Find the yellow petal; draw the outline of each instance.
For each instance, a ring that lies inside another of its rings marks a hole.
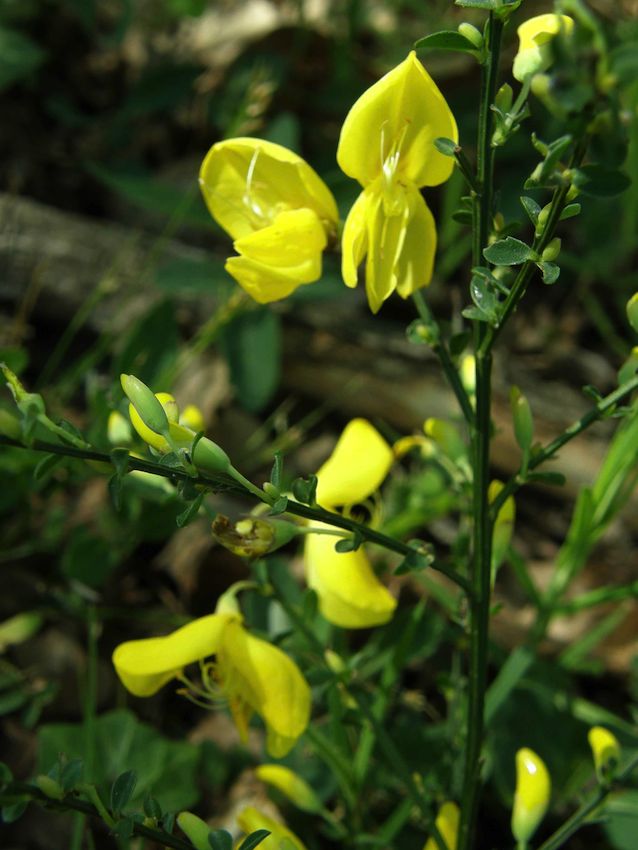
[[[205,658],[217,652],[221,636],[225,628],[233,618],[227,615],[213,614],[195,620],[166,636],[129,641],[119,645],[114,652],[112,658],[117,674],[125,687],[136,696],[145,697],[153,695],[168,681],[178,675],[186,665]]]
[[[412,51],[405,60],[371,87],[354,103],[343,124],[337,154],[338,163],[344,172],[366,187],[390,168],[419,187],[436,185],[448,179],[453,169],[453,160],[438,153],[433,143],[438,136],[458,140],[458,134],[455,119],[437,86]]]
[[[310,713],[310,689],[298,667],[283,651],[264,640],[250,635],[237,621],[233,621],[224,629],[218,652],[218,660],[222,686],[231,701],[236,700],[244,703],[261,716],[267,728],[267,750],[273,756],[279,758],[287,753],[307,727]]]
[[[321,808],[321,804],[312,788],[297,774],[282,764],[262,764],[255,769],[255,774],[261,781],[270,785],[277,789],[302,810],[313,812],[318,812]]]
[[[179,424],[190,429],[196,433],[200,433],[204,431],[205,425],[202,412],[196,405],[190,404],[184,408],[179,417]]]
[[[366,419],[358,418],[348,422],[331,455],[317,473],[318,481],[316,497],[319,504],[325,507],[356,504],[362,502],[378,489],[385,478],[393,462],[392,449],[375,428]]]
[[[237,240],[234,246],[241,256],[230,258],[226,264],[226,269],[247,292],[254,299],[260,303],[266,303],[286,297],[294,291],[298,286],[316,281],[321,276],[322,260],[321,253],[326,244],[325,232],[315,212],[309,209],[280,212],[276,217],[273,224]]]
[[[418,289],[429,284],[432,276],[437,243],[437,234],[434,218],[420,192],[413,187],[407,186],[406,191],[409,207],[409,211],[404,238],[396,272],[398,294],[403,298],[407,298]]]
[[[165,438],[151,430],[143,421],[131,403],[129,406],[129,414],[133,427],[138,434],[147,444],[161,453],[166,454],[172,450]],[[189,448],[192,444],[196,434],[188,428],[178,424],[171,422],[169,426],[170,434],[176,445],[181,448]]]
[[[342,628],[365,628],[385,624],[391,619],[396,607],[396,600],[375,575],[362,547],[355,552],[339,553],[335,551],[335,538],[327,535],[308,534],[305,543],[305,561],[308,585],[317,592],[321,614],[330,622]],[[313,523],[320,527],[324,524]]]
[[[370,189],[372,195],[368,213],[368,251],[365,276],[366,284],[366,293],[371,311],[375,314],[398,285],[398,266],[407,229],[410,211],[405,192],[402,187],[397,187],[392,200],[391,214],[377,182]]]
[[[532,75],[548,69],[552,62],[552,51],[549,43],[558,33],[563,33],[567,38],[571,35],[574,25],[573,19],[568,16],[549,13],[531,18],[520,25],[517,31],[520,42],[518,52],[514,60],[512,73],[516,80],[522,81]]]
[[[512,832],[516,840],[523,844],[527,843],[539,825],[548,807],[551,793],[551,780],[545,764],[539,756],[527,747],[518,751],[516,755],[516,786],[512,816]]]
[[[449,850],[456,850],[458,841],[458,833],[460,818],[460,810],[456,803],[452,802],[445,802],[441,807],[437,816],[435,823]],[[439,850],[439,847],[434,838],[430,837],[426,843],[424,850]]]
[[[207,205],[213,217],[235,240],[271,224],[282,210],[308,208],[314,210],[327,232],[337,229],[338,215],[336,203],[330,191],[318,175],[302,158],[280,145],[254,138],[236,138],[214,144],[203,161],[200,173],[200,185]]]
[[[281,844],[284,840],[291,845],[292,850],[306,850],[305,846],[297,836],[285,825],[265,815],[254,807],[246,807],[237,817],[237,822],[246,835],[263,828],[272,833],[262,841],[259,846],[265,850],[280,850]]]
[[[347,286],[355,287],[358,281],[357,270],[368,251],[368,222],[372,195],[369,190],[364,190],[359,196],[351,208],[345,223],[342,236],[342,276]]]

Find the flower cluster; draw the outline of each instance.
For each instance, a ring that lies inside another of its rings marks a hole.
[[[435,83],[413,53],[381,79],[357,100],[344,121],[336,158],[342,170],[361,184],[363,191],[349,213],[343,232],[343,277],[347,286],[357,286],[357,267],[365,260],[366,291],[370,307],[375,313],[395,289],[404,298],[430,282],[436,248],[435,221],[420,192],[422,187],[439,185],[451,176],[454,161],[440,153],[433,143],[438,136],[458,141],[455,119]],[[200,170],[200,185],[209,210],[216,221],[233,239],[237,256],[227,259],[226,269],[253,299],[263,304],[287,297],[299,286],[319,280],[322,252],[337,235],[339,219],[335,200],[326,185],[303,159],[280,145],[252,138],[236,138],[213,144]]]

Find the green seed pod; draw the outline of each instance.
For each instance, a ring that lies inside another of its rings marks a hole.
[[[40,775],[36,777],[35,782],[36,785],[48,798],[60,801],[65,797],[64,791],[58,782],[52,778],[46,775]]]

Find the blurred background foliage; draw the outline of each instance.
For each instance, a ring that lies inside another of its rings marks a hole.
[[[94,444],[109,449],[108,413],[125,410],[117,380],[122,371],[202,406],[209,433],[255,481],[267,478],[274,450],[284,450],[288,476],[316,471],[349,416],[368,415],[390,439],[417,430],[426,416],[447,416],[454,408],[426,351],[406,343],[403,328],[414,317],[411,303],[392,301],[372,320],[362,294],[342,286],[337,257],[326,257],[324,278],[271,310],[248,303],[222,269],[231,246],[205,210],[197,185],[198,166],[211,144],[230,135],[260,135],[301,153],[328,182],[344,217],[359,188],[336,167],[335,152],[342,120],[356,97],[426,33],[482,18],[443,0],[6,0],[0,5],[0,96],[2,103],[0,226],[0,355],[28,385],[43,393],[52,412],[83,430]],[[61,461],[2,447],[0,622],[20,613],[28,617],[0,643],[0,709],[6,760],[19,777],[48,769],[61,752],[84,761],[85,771],[100,784],[129,768],[138,770],[137,797],[150,790],[166,809],[192,808],[222,825],[239,802],[265,799],[265,791],[248,772],[258,750],[241,747],[223,715],[205,715],[169,691],[149,702],[127,701],[110,668],[109,653],[118,641],[168,629],[211,610],[222,589],[248,574],[245,563],[213,544],[206,516],[178,528],[186,503],[164,480],[126,481],[116,507],[104,480],[84,463]],[[591,484],[602,461],[605,423],[564,462],[572,488],[532,491],[520,501],[511,564],[499,576],[488,765],[491,793],[486,796],[481,847],[507,846],[514,752],[522,744],[542,750],[555,780],[555,827],[589,774],[586,729],[593,721],[611,724],[626,748],[637,747],[636,586],[612,609],[562,618],[534,658],[516,650],[530,624],[529,603],[516,580],[516,559],[525,561],[540,584],[546,581],[569,523],[577,485]],[[583,204],[583,215],[564,225],[561,284],[535,287],[502,342],[496,392],[514,379],[532,399],[539,433],[551,435],[584,410],[583,383],[608,392],[633,340],[624,318],[625,301],[637,288],[638,180],[621,196]],[[401,611],[392,624],[364,641],[329,629],[325,638],[367,677],[389,666],[387,693],[399,687],[394,641],[400,634],[407,670],[392,722],[396,743],[436,797],[450,780],[459,746],[459,658],[464,639],[446,588],[423,576],[392,584],[413,605],[426,595],[429,604]],[[638,8],[634,0],[589,0],[612,56],[610,83],[620,101],[622,122],[604,134],[598,161],[638,174]],[[416,535],[426,522],[440,547],[468,546],[449,517],[456,498],[444,470],[406,464],[387,487],[387,530]],[[429,299],[441,320],[460,330],[460,310],[467,302],[470,230],[453,216],[464,190],[458,175],[427,195],[439,227],[439,254]],[[505,225],[525,229],[520,187],[539,159],[530,142],[531,128],[543,140],[557,136],[555,118],[538,103],[520,131],[497,155],[497,182]],[[457,116],[462,144],[472,159],[478,94],[478,66],[470,56],[432,51],[421,55]],[[603,584],[636,582],[636,503],[621,522],[614,517],[579,578],[580,593]],[[8,847],[84,846],[83,824],[35,809],[11,827]],[[638,791],[623,798],[609,824],[568,846],[635,849]],[[257,594],[247,595],[247,616],[264,632],[301,652],[282,609]],[[496,405],[495,475],[513,472],[517,457],[509,423]],[[270,564],[294,604],[302,604],[295,551]],[[382,774],[368,777],[377,826],[390,820],[391,780]],[[290,761],[328,801],[335,790],[328,773],[298,753]],[[526,0],[508,31],[503,66],[507,69],[516,50],[515,24],[552,4]],[[421,847],[424,838],[406,810],[395,832],[408,847]],[[285,812],[312,848],[338,845],[329,837],[308,835],[302,817]],[[211,510],[238,516],[246,507],[221,494]],[[98,829],[98,846],[116,846]]]

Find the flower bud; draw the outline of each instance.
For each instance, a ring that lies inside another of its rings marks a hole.
[[[207,823],[197,816],[187,811],[182,811],[177,816],[177,822],[180,827],[196,850],[210,850],[211,846],[208,839],[210,828]]]
[[[511,86],[507,83],[505,83],[498,90],[495,97],[495,105],[501,112],[506,113],[510,110],[513,102],[513,91]]]
[[[516,784],[511,825],[513,836],[521,845],[525,846],[536,830],[547,810],[549,804],[551,792],[551,780],[545,764],[539,756],[530,749],[522,748],[516,753]]]
[[[445,802],[441,807],[435,820],[435,824],[441,836],[444,840],[447,846],[448,850],[456,850],[458,842],[458,833],[460,818],[460,810],[456,803],[452,802]],[[425,845],[424,850],[439,850],[439,846],[433,837],[430,837]]]
[[[540,100],[544,100],[550,95],[552,83],[551,79],[552,78],[545,74],[537,73],[532,78],[530,86],[532,93]]]
[[[0,623],[0,652],[2,652],[9,646],[19,644],[27,640],[31,637],[39,630],[42,625],[42,619],[41,615],[35,612],[24,612],[13,616],[6,620]]]
[[[257,767],[254,772],[261,781],[272,786],[282,793],[295,805],[301,810],[313,813],[319,812],[322,807],[320,801],[308,783],[287,767],[277,764],[265,764]]]
[[[510,404],[512,413],[515,437],[518,444],[521,449],[525,454],[529,453],[532,444],[534,427],[532,415],[529,403],[527,399],[516,386],[512,386],[510,392]]]
[[[192,460],[197,469],[205,472],[218,473],[229,473],[232,467],[230,459],[224,450],[217,444],[205,437],[203,437],[197,441],[193,454]],[[184,431],[188,432],[191,438],[191,442],[196,437],[195,433],[179,425],[175,425],[171,427],[171,434],[173,437],[174,429],[180,429],[180,433]]]
[[[328,648],[324,653],[324,658],[329,669],[334,673],[339,676],[346,672],[347,668],[342,658],[339,654]]]
[[[483,46],[483,34],[473,25],[463,21],[457,28],[459,33],[474,45],[479,50],[481,50]]]
[[[638,291],[630,299],[627,303],[626,308],[627,316],[629,323],[634,331],[638,334]]]
[[[598,781],[603,785],[607,785],[613,777],[620,759],[621,752],[619,743],[616,738],[610,731],[603,727],[595,726],[590,729],[588,735],[588,739],[592,752]]]
[[[474,354],[467,354],[461,359],[460,370],[460,377],[464,388],[469,396],[474,396],[476,392],[476,367]]]
[[[120,377],[122,388],[142,422],[149,429],[156,434],[165,435],[169,433],[169,419],[161,403],[148,386],[133,375],[122,374]]]
[[[537,232],[541,230],[544,226],[548,220],[551,208],[551,204],[548,204],[540,210],[537,220]]]
[[[505,558],[512,536],[515,518],[515,502],[513,496],[509,496],[498,511],[493,525],[492,561],[493,579],[496,571]],[[490,483],[488,490],[488,500],[491,505],[505,486],[502,481],[495,480]]]
[[[561,33],[563,37],[569,37],[573,31],[574,21],[569,16],[550,13],[534,17],[522,23],[517,30],[520,42],[519,49],[513,64],[512,74],[518,81],[522,82],[530,77],[548,69],[553,62],[552,40]]]
[[[426,436],[430,437],[441,449],[444,453],[453,460],[457,460],[466,455],[466,446],[457,428],[449,422],[434,418],[428,418],[424,424],[424,429]]]
[[[542,252],[542,260],[548,262],[554,261],[559,255],[561,247],[561,239],[558,237],[554,237]]]
[[[63,789],[59,783],[51,777],[46,775],[40,775],[36,777],[35,782],[36,785],[48,798],[60,801],[64,798],[65,794]]]

